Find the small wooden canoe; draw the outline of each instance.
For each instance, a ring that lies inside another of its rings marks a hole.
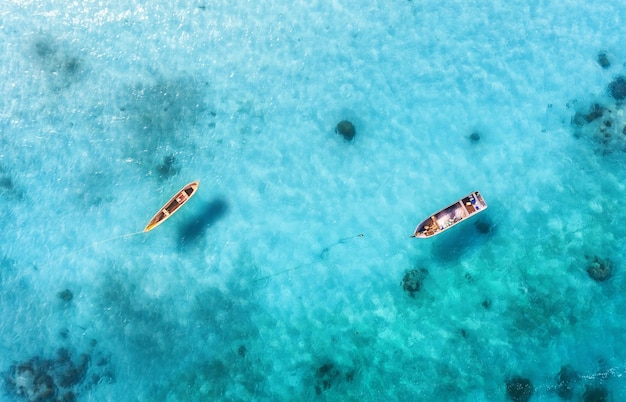
[[[165,221],[192,197],[196,192],[200,183],[197,180],[186,185],[165,204],[152,218],[143,231],[143,232],[147,232],[153,229]]]
[[[480,193],[478,191],[474,191],[456,202],[430,216],[420,223],[415,230],[413,237],[426,238],[436,235],[469,218],[486,209],[487,205]]]

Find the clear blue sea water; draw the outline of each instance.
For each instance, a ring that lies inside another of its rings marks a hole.
[[[9,401],[60,400],[97,401],[490,401],[521,400],[626,400],[625,234],[626,164],[626,111],[618,90],[625,63],[626,6],[606,1],[308,1],[61,1],[5,0],[0,6],[0,223],[0,399]],[[420,220],[474,190],[480,190],[490,207],[485,212],[433,239],[410,238]],[[160,206],[186,183],[199,179],[199,193],[168,221],[151,232],[138,234]],[[334,131],[340,120],[353,122],[357,135],[349,142]],[[406,292],[402,281],[409,272],[421,272],[419,291]],[[612,270],[609,279],[596,282],[586,271],[593,266]],[[560,383],[556,378],[566,365],[577,374]]]

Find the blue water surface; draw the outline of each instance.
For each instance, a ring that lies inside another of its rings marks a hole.
[[[312,401],[383,401],[626,400],[625,285],[626,111],[625,4],[603,1],[355,1],[121,1],[7,0],[0,5],[0,223],[0,396],[6,401]],[[476,189],[490,205],[485,212],[432,239],[411,239],[415,226],[425,217]],[[150,218],[183,184],[199,179],[199,192],[175,216],[149,233],[140,233]],[[347,141],[335,129],[343,119],[352,122],[356,135]]]

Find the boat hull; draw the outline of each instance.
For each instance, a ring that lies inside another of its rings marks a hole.
[[[474,191],[452,204],[433,214],[421,222],[415,229],[413,237],[426,238],[434,236],[443,232],[477,214],[483,211],[488,207],[482,196],[478,191]]]
[[[158,226],[166,220],[172,215],[194,195],[198,189],[199,183],[197,180],[186,185],[169,200],[152,218],[142,232],[147,232]]]

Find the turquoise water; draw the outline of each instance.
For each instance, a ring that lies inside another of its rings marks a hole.
[[[3,400],[166,401],[309,401],[507,401],[507,381],[522,377],[532,383],[532,400],[559,401],[567,394],[554,378],[568,364],[579,377],[570,383],[572,400],[626,399],[626,346],[624,338],[624,202],[626,196],[623,129],[626,118],[615,79],[624,73],[625,6],[602,1],[528,2],[429,1],[343,2],[206,1],[135,3],[12,0],[0,5],[0,128],[0,200],[3,204],[0,285],[0,365]],[[477,189],[490,206],[483,214],[435,238],[423,240],[409,238],[424,217]],[[170,196],[192,179],[201,181],[198,194],[170,220],[147,234],[137,233]],[[414,268],[421,272],[419,291],[405,292],[402,279]],[[612,267],[609,279],[595,282],[585,271],[594,264]],[[341,120],[352,121],[357,135],[349,142],[334,131]]]

